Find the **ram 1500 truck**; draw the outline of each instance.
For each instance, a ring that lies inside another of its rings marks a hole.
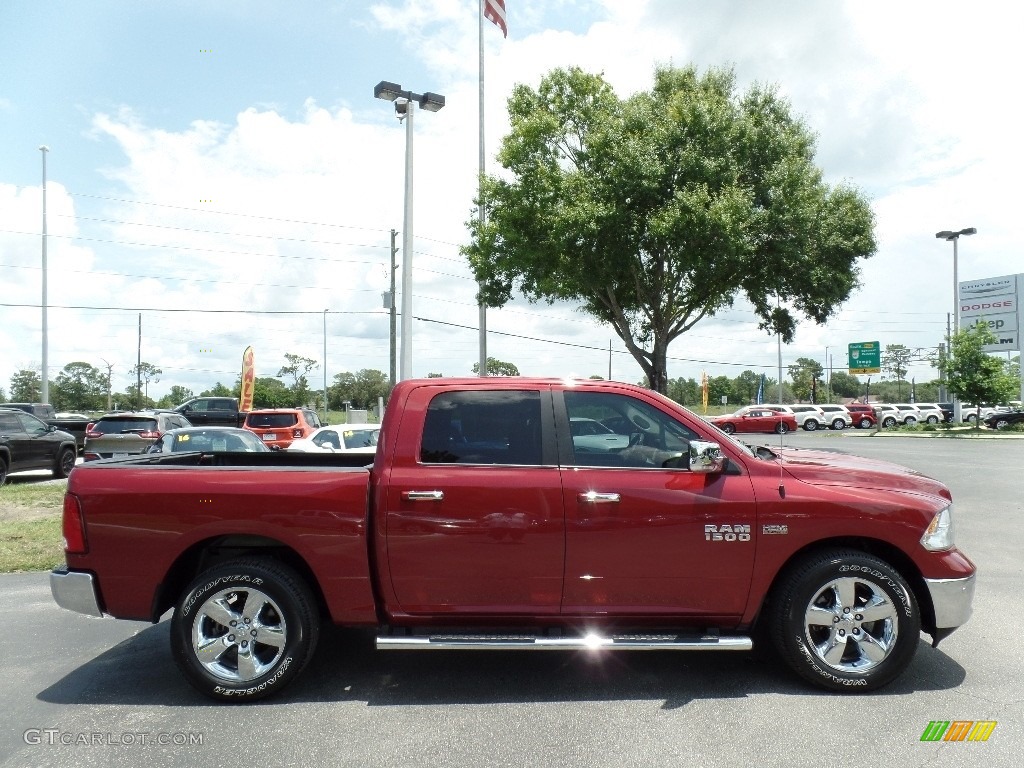
[[[194,426],[219,426],[242,427],[247,413],[239,410],[239,404],[237,399],[226,397],[198,397],[189,400],[174,408],[175,412],[181,414]]]
[[[299,674],[313,653],[321,623],[374,628],[379,649],[457,649],[747,651],[754,637],[769,637],[787,664],[809,682],[835,691],[864,691],[889,683],[910,664],[923,629],[936,643],[969,619],[976,568],[954,545],[951,494],[942,483],[900,466],[828,452],[745,446],[660,394],[623,383],[515,378],[409,380],[397,385],[388,404],[373,465],[359,466],[367,457],[305,454],[178,454],[93,462],[73,470],[63,508],[66,565],[50,575],[56,603],[81,613],[155,622],[171,608],[171,653],[190,684],[216,700],[253,700],[282,689]]]

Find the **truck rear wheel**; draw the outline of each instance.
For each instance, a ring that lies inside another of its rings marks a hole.
[[[771,634],[781,657],[803,678],[823,688],[839,691],[868,691],[886,685],[904,671],[912,659],[920,639],[921,617],[915,597],[900,574],[881,559],[855,551],[833,550],[813,555],[789,571],[777,586],[771,618]]]
[[[291,568],[272,560],[243,559],[220,564],[199,575],[186,589],[176,606],[171,624],[171,646],[175,661],[190,684],[205,695],[221,701],[253,701],[276,693],[297,677],[314,653],[319,631],[319,620],[314,599],[307,585]]]

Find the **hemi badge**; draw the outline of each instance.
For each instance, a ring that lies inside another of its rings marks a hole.
[[[782,525],[773,524],[769,525],[763,525],[762,532],[765,535],[784,535],[788,534],[788,525]]]

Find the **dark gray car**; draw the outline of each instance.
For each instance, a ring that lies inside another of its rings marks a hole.
[[[28,413],[18,410],[0,407],[0,486],[5,481],[7,473],[26,470],[50,469],[57,478],[67,477],[75,465],[77,454],[75,439],[71,434],[60,431]]]

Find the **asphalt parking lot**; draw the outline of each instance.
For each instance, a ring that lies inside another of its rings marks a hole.
[[[910,670],[885,690],[863,695],[828,694],[808,687],[767,654],[656,653],[592,657],[559,653],[376,652],[369,635],[350,631],[326,631],[310,669],[281,696],[254,706],[208,704],[180,677],[169,655],[167,626],[93,619],[61,610],[51,602],[46,574],[0,575],[0,602],[6,621],[0,664],[4,706],[0,712],[0,766],[214,765],[321,766],[813,766],[839,764],[915,766],[1018,765],[1022,751],[1024,661],[1014,617],[1020,613],[1024,541],[1024,440],[971,440],[871,437],[861,434],[799,433],[785,437],[790,445],[826,448],[897,461],[945,481],[954,493],[958,545],[980,566],[973,619],[934,650],[924,635]],[[921,742],[922,732],[934,721],[996,721],[986,742]],[[778,445],[778,437],[759,435],[755,442]]]

